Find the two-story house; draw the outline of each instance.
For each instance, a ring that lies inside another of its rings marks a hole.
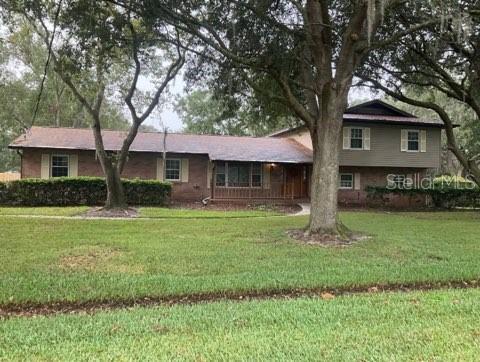
[[[309,199],[312,150],[310,135],[304,127],[278,131],[268,137],[245,137],[210,135],[198,135],[175,133],[167,134],[152,132],[139,133],[132,145],[128,161],[122,176],[126,178],[159,179],[172,182],[172,200],[198,200],[209,198],[214,201],[269,201],[296,202]],[[348,109],[345,113],[340,159],[339,202],[350,204],[363,204],[366,197],[365,187],[371,185],[386,185],[388,176],[400,184],[410,178],[425,176],[428,171],[438,169],[440,164],[442,122],[433,120],[423,120],[380,101],[371,101]],[[87,176],[103,176],[101,167],[96,157],[92,131],[88,129],[33,127],[9,146],[18,150],[22,157],[21,178],[41,178]],[[125,132],[105,130],[103,134],[106,150],[113,152],[120,150]]]

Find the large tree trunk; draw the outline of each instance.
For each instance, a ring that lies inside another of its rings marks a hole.
[[[444,110],[437,106],[437,109],[433,109],[439,114],[443,121],[445,126],[445,130],[447,138],[447,144],[448,148],[456,157],[460,163],[465,169],[469,175],[470,179],[474,181],[480,187],[480,168],[475,159],[469,159],[465,153],[458,145],[454,132],[454,128],[453,123],[448,115]],[[479,117],[480,120],[480,114]]]
[[[98,116],[94,119],[94,123],[92,128],[94,136],[96,148],[96,152],[105,176],[107,191],[107,199],[105,205],[105,209],[123,209],[127,208],[126,200],[121,180],[121,172],[118,166],[118,162],[114,162],[111,155],[106,152],[104,147],[99,118]]]
[[[117,168],[112,165],[105,167],[105,171],[107,191],[107,199],[105,205],[105,209],[125,209],[127,206],[125,195],[120,175]]]
[[[309,234],[329,234],[336,235],[341,234],[341,230],[340,225],[337,219],[338,185],[339,169],[340,136],[342,127],[342,119],[337,116],[319,122],[316,128],[311,130],[311,134],[313,149],[313,166],[311,184],[311,211],[308,229]]]

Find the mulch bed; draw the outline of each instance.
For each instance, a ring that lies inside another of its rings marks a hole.
[[[369,239],[370,237],[366,235],[356,234],[352,234],[347,237],[342,237],[338,235],[322,234],[315,234],[311,235],[301,229],[293,229],[286,232],[288,236],[297,241],[302,243],[306,245],[315,245],[325,247],[343,247],[350,246],[356,243]]]
[[[93,217],[116,218],[133,218],[138,216],[138,209],[130,207],[126,209],[106,209],[102,207],[93,207],[85,212],[80,216],[87,217]]]
[[[284,214],[292,214],[300,211],[303,209],[298,205],[256,205],[234,204],[215,204],[211,203],[207,205],[204,205],[200,202],[192,202],[190,203],[172,203],[167,206],[168,208],[177,209],[209,210],[216,211],[265,211],[276,212]],[[78,216],[80,216],[87,218],[138,218],[139,212],[137,208],[130,207],[127,209],[106,209],[102,207],[93,207]]]
[[[205,205],[200,202],[173,202],[168,206],[172,208],[183,209],[188,209],[222,211],[270,211],[282,213],[287,214],[292,214],[300,211],[303,209],[298,205],[271,205],[251,204],[229,203],[210,203]]]

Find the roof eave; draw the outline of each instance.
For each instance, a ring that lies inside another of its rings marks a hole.
[[[245,159],[223,158],[211,158],[210,157],[211,161],[230,162],[248,162],[269,163],[278,163],[299,164],[308,164],[312,163],[312,160],[291,160],[279,159],[275,160],[271,159]]]
[[[430,127],[434,127],[445,128],[444,124],[442,123],[429,123],[418,121],[420,122],[410,121],[393,121],[377,119],[358,119],[353,118],[349,119],[344,119],[343,122],[347,122],[368,123],[375,123],[379,124],[396,125],[410,125],[415,126]]]

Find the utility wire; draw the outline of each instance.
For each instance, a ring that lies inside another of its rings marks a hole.
[[[31,127],[34,125],[39,108],[46,78],[47,76],[48,69],[50,62],[52,52],[52,48],[55,35],[59,14],[61,9],[62,1],[64,0],[60,0],[56,9],[54,21],[52,35],[48,47],[48,53],[46,62],[44,67],[44,71],[37,98],[32,118]]]

